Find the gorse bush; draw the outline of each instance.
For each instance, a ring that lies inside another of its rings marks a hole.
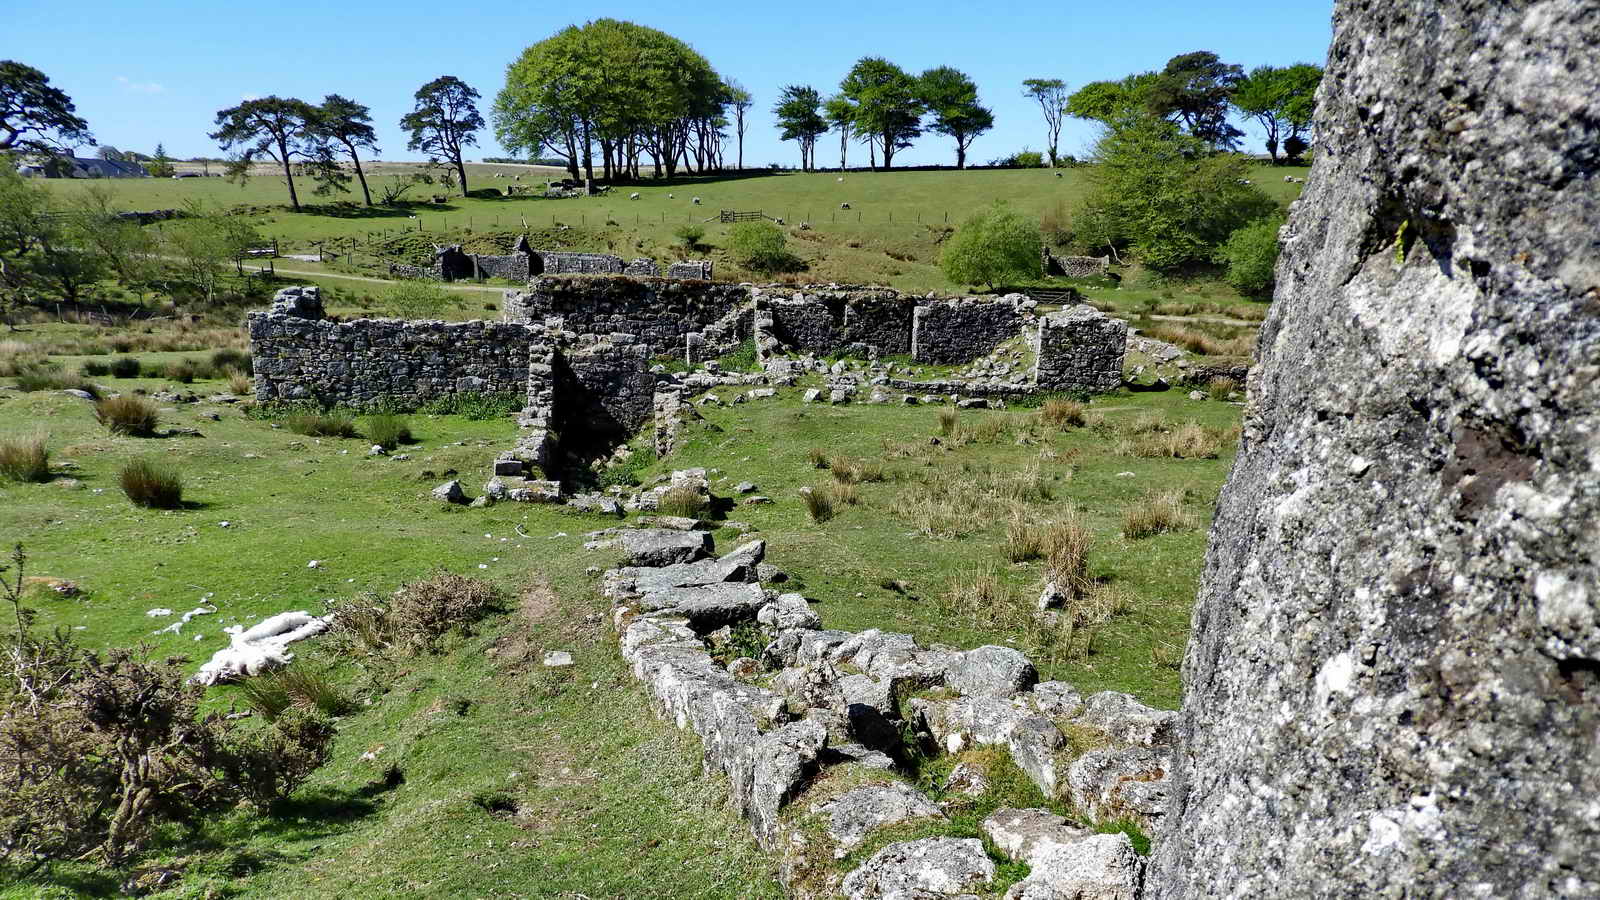
[[[144,398],[129,394],[124,394],[99,400],[94,407],[97,421],[111,433],[132,436],[152,436],[159,424],[159,416],[155,405]]]
[[[109,363],[95,360],[90,360],[82,363],[79,369],[80,374],[85,377],[108,377],[111,373],[111,366]]]
[[[379,298],[383,308],[401,318],[414,319],[441,318],[445,312],[458,302],[459,297],[435,284],[421,281],[406,281],[393,284]]]
[[[166,378],[185,384],[192,383],[199,374],[198,370],[193,361],[185,359],[168,363],[163,372]]]
[[[109,363],[109,374],[117,378],[135,378],[140,377],[142,370],[141,361],[135,357],[119,357]]]
[[[413,437],[408,420],[402,416],[390,414],[376,414],[366,418],[363,429],[366,439],[387,450],[392,450],[401,444],[413,442]]]
[[[136,505],[147,508],[176,509],[182,504],[183,483],[178,471],[163,463],[146,459],[136,459],[125,464],[119,472],[119,485],[128,499]]]
[[[209,368],[213,371],[221,373],[229,369],[233,369],[247,375],[253,375],[253,363],[250,353],[230,348],[223,348],[212,353],[209,360]]]
[[[299,412],[289,415],[284,422],[285,427],[297,434],[316,437],[353,438],[360,435],[353,418],[349,413],[339,411],[327,412]]]
[[[44,482],[50,480],[49,453],[46,435],[39,435],[0,440],[0,480],[23,482]]]
[[[328,758],[335,731],[325,719],[310,713],[291,713],[270,724],[231,721],[218,713],[199,715],[202,688],[188,683],[180,658],[156,663],[123,649],[97,654],[77,646],[67,632],[41,638],[32,631],[35,612],[21,603],[25,557],[18,545],[10,566],[0,567],[0,591],[13,607],[13,625],[0,671],[0,744],[9,750],[0,756],[0,863],[28,870],[48,860],[98,858],[114,866],[126,862],[169,823],[195,827],[203,816],[227,810],[246,800],[265,805],[289,794]]]

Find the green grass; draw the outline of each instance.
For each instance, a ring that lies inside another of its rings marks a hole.
[[[49,431],[55,465],[80,485],[0,483],[0,541],[27,544],[31,574],[71,579],[88,590],[84,598],[41,600],[41,628],[63,627],[91,647],[149,645],[156,654],[188,654],[195,666],[227,642],[220,629],[370,590],[381,596],[439,566],[515,589],[541,578],[550,586],[513,603],[519,612],[489,619],[470,637],[446,639],[441,654],[361,667],[312,643],[296,652],[350,693],[357,711],[342,718],[334,758],[287,806],[263,814],[241,813],[208,825],[201,844],[166,835],[150,860],[187,861],[186,892],[217,886],[246,897],[478,896],[573,892],[596,896],[776,897],[772,860],[755,847],[743,822],[718,801],[726,785],[700,773],[698,744],[655,717],[619,657],[587,567],[611,565],[615,558],[583,550],[584,532],[615,521],[514,502],[476,511],[438,504],[427,493],[455,469],[475,494],[496,454],[515,442],[516,429],[505,407],[411,414],[410,460],[366,456],[363,443],[305,437],[207,397],[227,389],[224,380],[198,378],[190,387],[202,402],[163,405],[163,427],[203,434],[154,439],[107,435],[84,402],[57,394],[0,392],[0,440]],[[948,614],[940,599],[971,572],[990,567],[1002,589],[1031,601],[1045,562],[1006,563],[1006,516],[997,516],[960,539],[927,539],[894,511],[894,500],[931,472],[1040,472],[1022,508],[1044,520],[1072,505],[1092,534],[1088,575],[1130,601],[1092,636],[1087,652],[1042,661],[1045,672],[1089,690],[1122,689],[1163,708],[1179,703],[1176,651],[1184,643],[1214,495],[1232,458],[1231,445],[1214,459],[1146,459],[1117,451],[1130,422],[1152,415],[1224,429],[1238,422],[1237,406],[1187,401],[1182,393],[1115,395],[1088,403],[1086,427],[1030,426],[1037,412],[957,413],[954,434],[928,444],[941,429],[936,409],[898,406],[814,407],[799,402],[802,385],[735,408],[709,408],[668,459],[640,453],[627,472],[643,482],[686,464],[715,468],[713,493],[728,497],[736,481],[753,480],[776,503],[726,513],[753,525],[794,588],[815,599],[826,628],[888,628],[956,646],[1029,641],[1034,637],[1001,621]],[[133,508],[116,487],[121,465],[153,454],[185,475],[183,510]],[[1120,537],[1122,510],[1152,491],[1187,489],[1196,527],[1133,541]],[[797,488],[838,479],[807,460],[810,450],[878,470],[849,484],[859,498],[819,525],[807,516]],[[78,884],[86,894],[110,896],[120,881],[83,866],[62,866],[0,891],[3,900],[33,896],[44,881]],[[149,608],[191,609],[203,599],[219,607],[175,635],[151,634],[168,622],[145,617]],[[578,665],[554,675],[537,661],[549,649],[571,650]],[[226,686],[211,692],[211,709],[246,702]],[[119,379],[121,390],[166,386],[162,378]],[[718,549],[729,550],[741,538],[723,528]],[[388,766],[400,766],[404,783],[386,785]]]
[[[615,253],[630,258],[643,254],[667,262],[685,255],[675,229],[702,222],[707,231],[696,254],[714,258],[720,278],[754,277],[727,258],[728,226],[704,221],[723,208],[762,212],[787,221],[788,249],[808,264],[797,280],[887,284],[911,291],[959,291],[936,268],[942,232],[1001,199],[1028,216],[1041,216],[1077,202],[1087,189],[1087,168],[1073,168],[1058,177],[1050,170],[892,171],[837,173],[789,173],[735,177],[688,177],[619,188],[608,196],[559,200],[525,197],[490,199],[451,197],[443,204],[425,203],[390,209],[308,204],[304,213],[289,212],[281,177],[254,177],[242,188],[219,179],[101,180],[130,209],[173,208],[192,198],[224,207],[247,207],[260,234],[280,239],[285,252],[314,252],[313,243],[330,239],[375,239],[413,233],[438,241],[442,234],[541,232],[535,246]],[[1283,174],[1304,175],[1304,168],[1257,166],[1254,181],[1284,207],[1299,195],[1302,185],[1283,183]],[[281,267],[310,271],[352,271],[381,276],[381,269],[280,260]],[[506,187],[511,181],[483,177],[470,167],[469,187]],[[84,183],[51,179],[46,186],[64,193],[84,190]],[[542,184],[543,175],[506,168],[524,172],[523,184]],[[1217,294],[1242,302],[1229,288],[1212,286]],[[424,200],[436,190],[423,188],[408,196]],[[808,232],[797,229],[802,221],[812,224]]]

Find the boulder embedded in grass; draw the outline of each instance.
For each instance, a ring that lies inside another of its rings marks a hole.
[[[451,480],[440,485],[431,492],[434,499],[451,504],[466,504],[468,500],[459,480]]]

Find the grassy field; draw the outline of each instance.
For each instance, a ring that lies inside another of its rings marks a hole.
[[[359,250],[353,274],[381,274],[385,257],[371,255],[372,249],[488,239],[508,247],[515,234],[533,233],[535,247],[650,256],[664,262],[690,255],[715,258],[720,278],[739,280],[754,276],[738,269],[723,253],[727,226],[708,224],[704,250],[684,251],[673,234],[674,228],[714,217],[719,209],[758,210],[787,222],[791,248],[807,265],[799,280],[886,284],[912,291],[960,291],[937,270],[938,246],[946,231],[997,200],[1027,214],[1067,221],[1087,187],[1088,168],[1048,169],[765,174],[736,177],[689,177],[617,187],[610,195],[559,200],[519,196],[484,199],[450,196],[441,204],[427,202],[438,186],[414,189],[403,206],[367,208],[359,205],[359,195],[341,195],[343,203],[314,196],[310,179],[296,179],[306,211],[290,212],[282,177],[257,176],[241,187],[217,178],[43,182],[66,197],[92,184],[109,188],[128,209],[173,208],[191,200],[246,212],[263,235],[280,239],[284,252],[310,252],[319,241]],[[1284,174],[1304,175],[1304,168],[1258,166],[1253,181],[1284,207],[1299,195],[1302,185],[1284,183]],[[513,182],[487,177],[498,166],[469,166],[469,188],[504,187]],[[408,233],[427,239],[397,246],[389,242]],[[524,171],[522,185],[543,184],[541,179]]]
[[[78,599],[39,598],[44,627],[62,626],[93,647],[148,643],[155,654],[187,653],[195,665],[225,643],[221,627],[368,591],[386,592],[437,567],[488,579],[512,592],[508,610],[436,654],[378,670],[303,644],[297,664],[328,671],[362,706],[341,720],[334,759],[284,807],[236,814],[193,835],[168,834],[145,864],[173,864],[187,874],[167,896],[587,896],[774,897],[772,864],[718,799],[724,786],[700,774],[697,746],[651,715],[619,659],[588,567],[613,565],[615,553],[583,551],[584,533],[615,521],[515,503],[475,511],[434,503],[426,492],[456,470],[474,493],[489,460],[513,439],[509,420],[413,415],[409,460],[365,456],[367,441],[304,438],[233,405],[207,400],[222,383],[96,378],[109,389],[178,387],[202,396],[198,403],[164,403],[163,426],[200,433],[143,439],[107,435],[85,401],[53,392],[0,392],[0,440],[44,432],[54,453],[52,482],[0,485],[0,539],[27,544],[31,574],[73,580],[88,592]],[[717,494],[746,479],[777,502],[730,511],[768,542],[769,559],[792,574],[831,628],[886,627],[958,646],[1005,641],[1033,652],[1047,671],[1089,690],[1116,688],[1169,708],[1180,700],[1177,670],[1214,497],[1229,463],[1237,406],[1178,393],[1109,395],[1090,404],[1085,426],[1047,424],[1035,410],[964,412],[948,424],[929,406],[804,406],[798,387],[737,408],[708,407],[677,454],[639,466],[641,480],[685,465],[709,466]],[[1039,559],[1012,562],[1008,526],[1075,516],[1091,529],[1090,573],[1115,610],[1108,620],[1064,644],[1027,623],[1043,575]],[[167,512],[136,509],[120,495],[115,473],[126,460],[155,456],[184,472],[186,508]],[[0,898],[113,894],[120,875],[64,865],[0,890]],[[1156,492],[1175,493],[1182,519],[1176,530],[1136,539],[1123,535],[1124,514]],[[854,460],[868,469],[831,521],[812,522],[798,488],[833,485]],[[1214,457],[1161,457],[1165,440],[1187,422],[1214,445]],[[151,634],[172,620],[147,618],[149,608],[191,609],[203,601],[218,608],[175,635]],[[571,649],[578,665],[555,674],[537,663],[544,649]],[[239,703],[232,688],[213,689],[211,704]],[[727,526],[716,533],[724,551],[741,538]],[[391,763],[405,773],[398,786],[380,777]],[[847,464],[815,468],[812,450]],[[56,325],[22,337],[64,338]]]

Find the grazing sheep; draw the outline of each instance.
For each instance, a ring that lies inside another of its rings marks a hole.
[[[839,181],[841,184],[844,180],[843,176],[841,176],[836,179],[838,183]]]
[[[640,199],[640,193],[636,192],[631,192],[629,200],[636,200]]]
[[[671,199],[675,199],[675,194],[673,193],[669,193],[668,198]]]
[[[848,202],[842,202],[839,207],[844,210],[848,210],[852,208]]]
[[[701,199],[697,196],[692,198],[692,205],[701,205]]]

